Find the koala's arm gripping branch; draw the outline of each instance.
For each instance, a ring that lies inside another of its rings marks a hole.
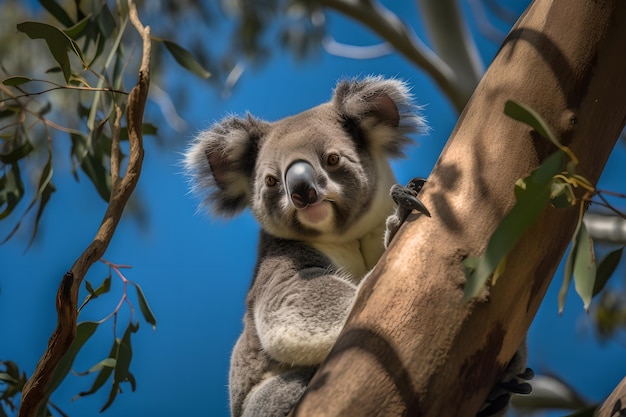
[[[129,162],[124,177],[119,176],[121,154],[119,150],[119,129],[121,121],[121,110],[117,109],[117,119],[115,123],[111,161],[112,187],[110,200],[101,224],[93,241],[74,263],[70,271],[65,274],[58,289],[56,306],[58,318],[57,325],[49,341],[48,345],[33,374],[24,386],[18,417],[35,417],[41,406],[45,406],[49,395],[47,390],[57,365],[68,349],[75,337],[77,318],[77,304],[79,288],[90,266],[103,256],[113,236],[127,202],[135,188],[140,175],[144,153],[142,139],[142,119],[149,88],[150,42],[150,28],[142,25],[138,18],[134,1],[128,0],[130,20],[143,39],[143,54],[138,81],[131,91],[127,103],[127,124],[130,148]]]
[[[580,160],[578,170],[595,185],[626,121],[626,61],[615,59],[626,47],[626,3],[619,0],[553,2],[549,0],[535,0],[514,27],[469,102],[420,196],[433,217],[409,218],[362,287],[343,332],[291,415],[300,416],[474,416],[525,336],[575,228],[578,208],[562,209],[547,208],[507,256],[506,269],[496,284],[470,303],[463,302],[464,257],[483,253],[491,234],[515,202],[514,183],[527,175],[555,150],[553,146],[522,123],[507,117],[502,111],[508,99],[533,107],[547,122],[555,134]]]

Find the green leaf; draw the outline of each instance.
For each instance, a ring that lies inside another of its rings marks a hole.
[[[7,164],[12,164],[25,157],[35,149],[29,141],[25,141],[23,144],[14,149],[8,154],[0,154],[0,162]]]
[[[100,32],[105,39],[110,38],[114,35],[113,34],[117,28],[117,23],[111,11],[106,3],[103,3],[101,8],[99,12],[96,16],[96,21]]]
[[[542,119],[540,115],[530,108],[514,101],[508,100],[505,104],[504,113],[514,119],[522,122],[530,126],[540,134],[540,135],[549,140],[560,149],[563,147],[553,134],[547,123]]]
[[[102,367],[100,371],[96,377],[91,387],[88,391],[79,392],[73,399],[75,399],[89,395],[93,394],[99,390],[109,378],[113,372],[114,368],[110,367]],[[117,357],[119,349],[119,339],[115,339],[109,354],[108,359],[113,359],[117,362]]]
[[[564,156],[563,151],[557,151],[545,160],[544,163],[523,180],[516,183],[516,191],[517,201],[510,211],[502,220],[490,238],[485,252],[481,257],[475,258],[470,257],[463,262],[471,272],[467,279],[464,291],[464,299],[467,300],[477,295],[488,279],[523,235],[531,226],[548,204],[553,176],[562,171]],[[470,269],[473,264],[475,269]]]
[[[583,301],[585,310],[588,312],[593,293],[595,283],[596,269],[595,252],[594,254],[593,242],[583,221],[581,226],[577,244],[577,248],[574,265],[574,281],[576,291]]]
[[[99,324],[98,322],[85,321],[77,324],[76,335],[74,340],[59,363],[54,373],[50,384],[46,392],[46,398],[48,398],[56,389],[65,378],[69,372],[72,366],[76,356],[88,339],[93,335]]]
[[[24,185],[22,181],[19,167],[17,163],[13,163],[4,176],[0,177],[0,208],[6,205],[4,211],[0,212],[0,220],[6,218],[14,209],[21,200],[24,194]]]
[[[53,0],[39,0],[39,3],[51,14],[62,24],[67,27],[73,26],[74,22],[63,8],[63,7]]]
[[[120,383],[134,381],[134,377],[129,372],[129,368],[132,357],[131,334],[136,332],[139,326],[130,322],[123,336],[119,341],[117,355],[117,360],[114,372],[113,383],[107,401],[100,411],[101,412],[105,411],[113,402],[118,392],[120,392]],[[131,384],[132,388],[134,392],[134,384]]]
[[[48,159],[42,171],[37,190],[33,199],[22,215],[20,219],[12,230],[2,243],[3,243],[10,239],[19,228],[26,215],[39,200],[39,207],[35,221],[31,238],[28,244],[27,249],[33,242],[38,228],[38,224],[44,209],[49,200],[51,195],[56,189],[51,183],[52,171],[52,158],[51,149],[49,146],[48,151]],[[0,195],[0,204],[2,199]]]
[[[111,179],[103,163],[102,159],[99,159],[89,152],[87,145],[87,138],[82,135],[74,133],[70,134],[72,141],[72,148],[71,152],[75,157],[83,171],[92,182],[103,200],[107,202],[109,201],[111,189]]]
[[[579,216],[576,228],[573,234],[572,239],[571,248],[565,263],[563,280],[558,296],[558,313],[562,315],[567,294],[573,274],[576,255],[578,251],[577,247],[579,240],[579,235],[583,222],[582,216]]]
[[[152,326],[153,330],[156,328],[156,319],[151,309],[150,308],[146,298],[141,288],[137,283],[131,282],[135,287],[137,292],[137,296],[139,301],[140,309],[143,315],[145,320]]]
[[[162,40],[163,43],[174,58],[182,67],[199,76],[202,78],[208,78],[211,76],[210,72],[203,68],[201,64],[196,60],[192,53],[173,42],[166,40]]]
[[[20,76],[12,76],[2,81],[2,85],[3,84],[7,86],[15,86],[24,84],[33,81],[33,79],[28,77]]]
[[[119,344],[118,359],[115,367],[114,380],[119,383],[126,382],[132,356],[131,334],[137,332],[139,325],[130,322]]]
[[[104,359],[93,366],[88,370],[84,372],[74,372],[79,376],[83,376],[96,372],[100,371],[104,368],[108,367],[109,368],[113,368],[116,366],[117,360],[114,358],[110,358],[110,357]]]
[[[83,302],[79,308],[79,312],[89,301],[96,298],[105,293],[109,292],[111,285],[111,274],[109,274],[103,281],[98,288],[94,289],[89,281],[85,280],[86,289],[88,290],[89,294],[87,294]]]
[[[29,248],[32,244],[38,231],[38,226],[42,216],[45,208],[50,200],[52,193],[56,192],[56,187],[50,182],[46,184],[40,195],[38,208],[34,222],[33,230],[31,234],[31,238],[27,246]]]
[[[44,23],[36,22],[25,22],[17,25],[17,29],[27,35],[32,39],[41,39],[45,40],[51,53],[59,65],[64,75],[65,81],[69,83],[71,76],[71,69],[69,57],[67,51],[70,50],[76,54],[84,65],[84,60],[82,53],[78,44],[61,30],[53,26]]]
[[[84,32],[90,22],[91,15],[87,15],[82,19],[80,21],[64,30],[63,31],[66,35],[75,40],[79,38]]]
[[[597,268],[596,277],[593,292],[593,296],[597,295],[605,286],[609,279],[612,275],[617,267],[621,259],[624,249],[624,247],[622,247],[609,253],[600,263]]]

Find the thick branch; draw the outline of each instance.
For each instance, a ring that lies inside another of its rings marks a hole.
[[[473,416],[522,341],[573,233],[577,215],[576,208],[560,209],[546,208],[535,225],[527,232],[507,259],[506,269],[496,284],[470,303],[462,303],[464,279],[463,257],[482,254],[493,231],[514,203],[514,182],[529,173],[555,149],[527,126],[503,115],[504,102],[511,99],[533,108],[544,117],[561,142],[569,146],[580,159],[579,172],[595,184],[626,121],[626,60],[615,59],[626,49],[626,2],[615,0],[554,2],[550,0],[536,0],[516,24],[464,111],[423,191],[422,200],[434,217],[410,217],[360,291],[350,318],[330,355],[315,376],[293,414],[299,416]]]
[[[125,206],[138,181],[143,161],[142,126],[143,113],[148,93],[149,83],[150,32],[149,27],[143,27],[138,19],[133,1],[129,0],[130,17],[143,39],[143,57],[137,84],[131,91],[127,105],[127,124],[130,147],[129,163],[124,178],[118,178],[119,152],[112,152],[112,174],[114,179],[109,203],[100,226],[93,241],[75,262],[70,270],[63,278],[58,290],[56,305],[58,318],[57,325],[49,341],[48,346],[31,377],[24,386],[18,417],[35,417],[40,406],[45,406],[48,396],[47,389],[57,366],[74,339],[77,325],[77,305],[79,289],[86,274],[91,265],[103,256],[112,238]]]

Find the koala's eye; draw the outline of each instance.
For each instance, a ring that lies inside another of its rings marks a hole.
[[[340,160],[340,155],[336,153],[332,153],[327,156],[327,164],[330,166],[334,166],[338,164]]]
[[[265,183],[268,187],[272,187],[276,185],[277,181],[278,180],[274,177],[270,175],[267,175],[265,179]]]

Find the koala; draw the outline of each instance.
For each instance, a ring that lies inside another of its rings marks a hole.
[[[416,197],[424,182],[416,178],[405,187],[398,186],[390,165],[390,159],[403,156],[404,149],[411,141],[408,135],[422,131],[424,124],[406,84],[396,79],[368,78],[339,81],[329,102],[275,122],[267,122],[251,116],[225,118],[197,136],[185,154],[185,165],[192,182],[192,190],[202,197],[202,205],[218,216],[231,217],[248,207],[261,226],[254,277],[247,296],[242,332],[233,350],[229,375],[230,406],[232,417],[285,417],[299,399],[317,368],[325,359],[343,327],[361,282],[376,263],[405,217],[414,209],[430,215]]]

